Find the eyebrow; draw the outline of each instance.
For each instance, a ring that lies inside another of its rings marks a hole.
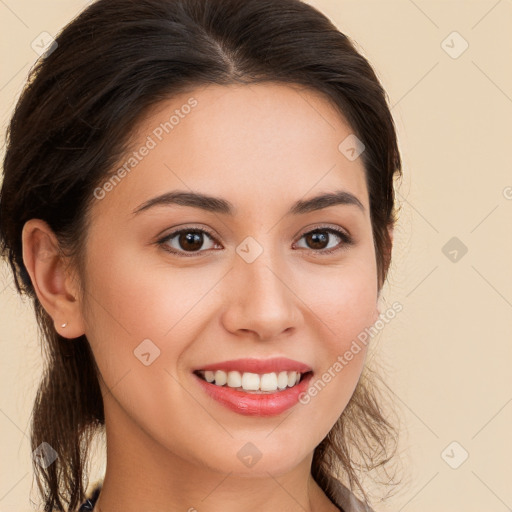
[[[172,191],[158,196],[148,200],[143,203],[134,210],[132,214],[137,214],[156,206],[162,206],[177,205],[198,208],[210,212],[228,215],[232,216],[236,214],[237,210],[232,203],[225,199],[198,193],[182,191]],[[365,208],[358,198],[350,192],[340,190],[330,193],[324,193],[306,200],[300,200],[293,204],[286,215],[297,215],[304,214],[337,205],[352,205],[358,207],[364,214]]]

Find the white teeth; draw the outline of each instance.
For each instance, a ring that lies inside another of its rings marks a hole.
[[[210,371],[208,370],[199,372],[207,382],[214,383],[215,385],[222,386],[226,385],[232,388],[240,388],[246,391],[258,391],[269,392],[286,389],[288,387],[292,387],[300,381],[302,373],[294,371],[284,371],[277,373],[275,372],[263,374],[259,374],[248,372],[231,371],[227,372],[222,370]]]
[[[227,375],[227,385],[230,387],[237,388],[242,386],[242,376],[240,372],[236,371],[229,371]]]
[[[226,372],[220,370],[216,370],[214,375],[215,383],[220,386],[226,384],[227,380],[227,376]]]
[[[260,379],[260,389],[263,391],[273,391],[277,390],[277,377],[276,373],[271,373],[269,374],[263,374]]]
[[[277,378],[277,387],[280,389],[284,389],[287,387],[288,383],[288,373],[289,372],[284,371],[280,372]]]
[[[257,391],[260,387],[260,377],[258,374],[247,372],[242,373],[242,389],[247,390]]]

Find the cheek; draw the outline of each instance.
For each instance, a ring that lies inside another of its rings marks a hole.
[[[212,295],[208,295],[219,278],[205,267],[185,268],[172,267],[164,258],[155,263],[148,257],[144,263],[136,251],[131,254],[127,248],[120,250],[115,246],[102,246],[102,252],[91,244],[88,264],[85,320],[87,337],[94,353],[98,366],[107,385],[112,386],[130,370],[130,378],[143,377],[148,369],[158,369],[164,377],[170,378],[161,368],[168,368],[173,374],[182,354],[193,341],[202,325],[212,311]],[[143,359],[151,361],[150,365],[144,366]]]
[[[117,411],[118,404],[141,424],[145,424],[149,428],[166,428],[179,438],[187,434],[187,426],[175,421],[174,411],[182,409],[188,395],[180,383],[176,367],[183,352],[195,337],[196,320],[201,313],[201,299],[212,286],[200,275],[190,280],[194,272],[174,269],[164,263],[144,263],[134,254],[130,257],[126,251],[117,251],[111,247],[103,251],[109,258],[101,258],[99,252],[91,251],[91,255],[98,254],[96,258],[90,256],[87,289],[86,335],[91,345],[102,379],[107,387],[103,394],[108,411]],[[147,425],[147,417],[158,418],[156,425]],[[158,432],[152,431],[156,438]]]
[[[204,293],[201,286],[205,279],[199,278],[191,282],[194,272],[176,268],[166,264],[164,260],[154,263],[152,259],[147,257],[145,262],[139,253],[130,249],[118,250],[114,247],[105,248],[103,253],[108,254],[108,258],[102,257],[92,246],[87,285],[91,316],[88,323],[91,328],[98,323],[102,325],[101,333],[118,332],[134,341],[153,336],[159,338],[166,336],[185,315]]]
[[[306,302],[313,316],[317,318],[316,324],[324,333],[325,348],[329,353],[345,351],[348,344],[376,320],[378,289],[377,289],[375,261],[369,257],[366,261],[362,258],[330,270],[324,274],[317,273],[309,279],[303,280],[302,292]]]
[[[316,338],[322,349],[322,356],[318,358],[318,370],[301,402],[306,407],[322,410],[322,418],[314,427],[325,435],[338,418],[351,398],[359,380],[364,364],[369,342],[368,329],[376,319],[377,292],[375,266],[370,257],[365,263],[363,258],[358,263],[339,268],[327,279],[317,280],[314,288],[312,282],[305,283],[304,294],[309,290],[306,301],[312,313],[311,322],[315,324]]]
[[[320,373],[325,374],[324,382],[336,382],[331,388],[342,385],[344,394],[353,390],[362,370],[368,346],[369,339],[367,335],[368,328],[373,324],[376,312],[376,293],[371,286],[351,286],[346,281],[342,290],[332,290],[331,296],[323,299],[314,309],[322,322],[317,322],[322,332],[320,337],[324,354],[322,358]]]

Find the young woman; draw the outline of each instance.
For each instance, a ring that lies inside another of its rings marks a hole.
[[[390,461],[397,430],[383,415],[374,373],[364,364],[369,342],[368,330],[379,318],[379,297],[390,263],[395,210],[393,180],[402,173],[395,129],[383,89],[369,63],[323,14],[299,0],[98,0],[67,26],[35,67],[18,102],[9,127],[0,204],[0,230],[3,255],[11,265],[18,291],[32,297],[48,358],[34,408],[31,437],[38,484],[46,510],[144,511],[369,511],[371,504],[360,476]],[[90,441],[97,432],[106,433],[106,473],[88,497],[85,466]]]

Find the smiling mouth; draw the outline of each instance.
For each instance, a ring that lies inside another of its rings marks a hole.
[[[227,387],[237,391],[240,391],[252,394],[269,394],[284,391],[295,386],[300,382],[308,375],[314,373],[311,371],[305,372],[287,371],[258,374],[249,372],[229,371],[218,370],[214,371],[197,370],[193,373],[203,380],[218,387]]]

